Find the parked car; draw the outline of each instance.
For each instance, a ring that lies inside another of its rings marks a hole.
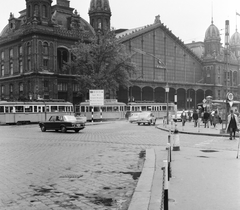
[[[132,112],[129,117],[129,119],[128,119],[130,123],[136,122],[138,119],[138,117],[141,112]]]
[[[177,123],[178,122],[181,122],[182,121],[181,117],[182,111],[177,111],[177,118],[176,120],[175,117],[175,112],[172,116],[172,118],[175,123],[177,119]]]
[[[155,125],[156,123],[156,118],[152,112],[150,111],[143,111],[145,112],[141,112],[138,117],[138,120],[136,121],[138,125],[142,124],[146,124],[151,125],[151,124]]]
[[[39,121],[39,125],[40,127],[42,132],[44,132],[47,130],[51,130],[60,131],[64,133],[68,131],[69,130],[74,130],[76,133],[85,128],[85,123],[81,121],[78,121],[75,116],[69,115],[60,115],[58,116],[51,116],[48,121],[40,122]]]

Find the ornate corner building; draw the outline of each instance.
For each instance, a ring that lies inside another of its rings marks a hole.
[[[20,12],[20,17],[16,18],[11,13],[8,21],[8,25],[3,29],[0,35],[0,61],[1,69],[0,76],[1,100],[26,100],[40,98],[64,99],[74,103],[78,103],[82,100],[81,96],[77,95],[80,86],[75,82],[75,76],[63,69],[63,64],[71,59],[70,49],[80,39],[89,43],[89,38],[95,35],[95,29],[87,21],[81,18],[77,11],[71,8],[68,0],[57,0],[56,5],[52,5],[52,0],[26,0],[26,8]],[[95,26],[95,20],[106,28],[109,24],[111,18],[105,15],[104,19],[97,18],[101,12],[96,15],[94,12],[94,8],[99,6],[96,1],[92,1],[90,11],[91,20]],[[106,7],[109,5],[101,5]],[[106,11],[109,13],[109,9]]]
[[[52,0],[26,0],[26,8],[20,12],[20,16],[16,18],[11,13],[7,25],[0,34],[0,63],[1,67],[0,78],[1,100],[26,100],[40,98],[64,99],[75,104],[84,100],[81,95],[78,95],[79,87],[75,80],[75,75],[64,70],[63,64],[71,59],[70,48],[80,39],[88,43],[91,36],[95,36],[98,29],[110,29],[111,23],[110,19],[112,14],[108,0],[90,0],[89,23],[80,16],[77,11],[70,7],[70,0],[57,0],[56,5],[52,5]],[[175,93],[178,99],[178,108],[193,108],[209,95],[216,99],[224,99],[228,90],[233,93],[236,100],[240,100],[239,74],[240,54],[240,35],[237,31],[231,36],[230,40],[225,42],[225,47],[222,46],[219,30],[213,23],[207,28],[204,41],[185,44],[161,22],[160,16],[156,16],[153,24],[133,29],[122,29],[116,30],[116,38],[125,45],[129,52],[134,53],[133,60],[137,65],[138,70],[136,75],[131,75],[132,86],[125,88],[120,87],[117,93],[118,101],[127,103],[131,101],[145,101],[166,102],[166,94],[165,87],[169,86],[169,102],[173,102]]]

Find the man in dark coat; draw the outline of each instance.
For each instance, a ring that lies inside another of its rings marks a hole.
[[[233,110],[231,110],[229,116],[228,114],[228,119],[227,132],[230,133],[230,138],[228,139],[232,140],[232,136],[235,140],[235,134],[238,129],[238,119],[237,115],[233,113]]]
[[[209,112],[205,111],[203,115],[203,116],[204,127],[207,128],[205,127],[209,128],[209,124],[210,114]]]
[[[192,117],[194,122],[194,127],[197,127],[198,119],[198,114],[197,110],[194,110]]]

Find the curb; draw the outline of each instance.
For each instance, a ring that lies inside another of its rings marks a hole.
[[[229,137],[229,134],[218,134],[204,133],[194,132],[180,131],[178,129],[178,132],[184,134],[199,135],[211,136],[224,137]],[[169,129],[158,127],[160,126],[156,126],[156,128],[157,128],[164,131],[169,132]]]
[[[146,157],[141,175],[138,182],[131,200],[128,210],[147,210],[150,202],[151,197],[151,193],[152,185],[155,169],[155,161],[156,163],[155,153],[154,149],[146,149]]]

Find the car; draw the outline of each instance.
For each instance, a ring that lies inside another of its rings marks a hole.
[[[136,122],[138,119],[138,117],[141,112],[132,112],[130,115],[130,116],[128,120],[130,123]]]
[[[71,115],[53,115],[55,116],[51,116],[48,121],[39,122],[39,125],[42,132],[49,130],[61,131],[63,133],[67,132],[68,130],[72,130],[76,132],[77,133],[81,130],[85,128],[85,123],[81,121],[78,121],[75,116]]]
[[[152,112],[150,111],[143,111],[145,112],[141,112],[138,117],[137,121],[136,121],[138,125],[143,124],[145,124],[152,125],[150,124],[155,125],[156,123],[156,118]]]
[[[87,117],[82,114],[78,115],[75,116],[77,120],[82,122],[85,123],[87,122]]]
[[[177,119],[175,117],[175,112],[172,116],[172,118],[175,123],[176,121],[177,120],[177,122],[181,122],[182,120],[181,116],[182,112],[183,111],[177,111]]]

